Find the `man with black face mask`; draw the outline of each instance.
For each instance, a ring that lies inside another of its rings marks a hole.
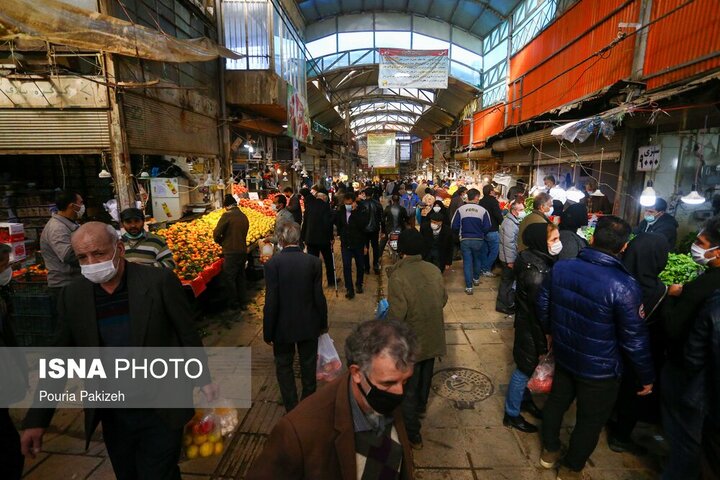
[[[418,346],[415,336],[407,325],[393,320],[373,320],[357,325],[346,340],[345,351],[349,372],[320,389],[279,420],[271,433],[264,450],[250,469],[246,480],[295,480],[377,478],[410,480],[414,477],[412,452],[404,426],[400,407],[405,396],[405,384],[412,375]]]
[[[144,214],[139,208],[127,208],[120,213],[121,223],[125,231],[121,238],[125,248],[125,257],[127,261],[152,266],[174,269],[176,265],[173,256],[164,239],[154,234],[145,231],[144,226]]]

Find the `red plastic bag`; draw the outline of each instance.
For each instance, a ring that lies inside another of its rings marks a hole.
[[[540,361],[527,384],[527,388],[533,393],[550,393],[552,386],[555,367],[554,357],[553,357],[551,353],[541,357]]]

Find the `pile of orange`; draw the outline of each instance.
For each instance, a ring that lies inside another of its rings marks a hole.
[[[179,222],[156,232],[160,236],[165,239],[177,265],[175,272],[181,279],[188,280],[194,279],[205,269],[220,258],[222,250],[220,246],[214,242],[213,231],[225,210],[218,210],[190,222]],[[275,220],[253,209],[240,207],[249,219],[250,227],[247,239],[248,245],[268,235],[274,228]]]
[[[22,268],[17,270],[13,272],[12,277],[17,281],[24,281],[43,280],[47,277],[48,271],[44,266],[45,265],[37,264]]]

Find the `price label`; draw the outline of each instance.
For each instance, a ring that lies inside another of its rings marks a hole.
[[[639,154],[637,164],[637,171],[644,171],[642,172],[655,171],[659,167],[661,150],[659,145],[653,145],[649,146],[644,146],[639,148]]]

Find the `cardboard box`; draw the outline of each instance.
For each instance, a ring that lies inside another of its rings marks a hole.
[[[0,243],[6,243],[21,242],[25,240],[24,229],[23,224],[19,223],[0,223]]]
[[[18,242],[6,243],[11,247],[10,258],[11,263],[25,259],[27,255],[26,254],[25,242],[23,241]]]

